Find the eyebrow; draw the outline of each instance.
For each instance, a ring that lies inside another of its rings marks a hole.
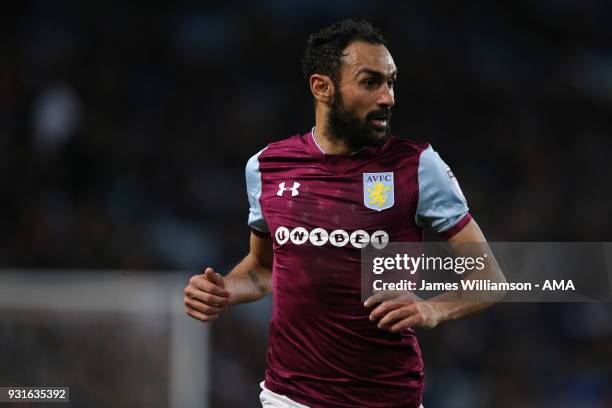
[[[384,77],[386,76],[382,72],[367,68],[362,68],[358,70],[356,75],[358,76],[361,74],[366,74],[371,75],[377,77]],[[397,69],[395,69],[395,70],[391,72],[390,77],[396,76],[397,74]]]

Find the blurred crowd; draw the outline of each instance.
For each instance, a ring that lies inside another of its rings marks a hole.
[[[189,270],[195,272],[210,264],[223,274],[247,252],[248,237],[244,166],[249,157],[268,143],[311,129],[314,120],[308,87],[300,74],[300,57],[309,33],[339,19],[365,17],[382,29],[399,70],[392,124],[396,136],[431,142],[458,177],[471,210],[490,241],[610,241],[612,190],[609,186],[612,119],[612,4],[601,1],[424,2],[310,1],[203,2],[190,6],[174,6],[33,1],[10,4],[0,18],[5,34],[0,37],[0,267]],[[420,332],[427,370],[427,407],[612,407],[612,322],[609,304],[505,305],[471,319]],[[240,307],[214,325],[213,407],[255,406],[258,383],[263,374],[269,301]]]

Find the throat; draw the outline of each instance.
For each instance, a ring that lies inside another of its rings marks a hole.
[[[345,141],[337,138],[331,137],[327,135],[322,132],[317,131],[316,127],[313,127],[311,133],[315,144],[323,154],[328,155],[351,155],[361,151],[364,147],[354,147],[350,145]]]

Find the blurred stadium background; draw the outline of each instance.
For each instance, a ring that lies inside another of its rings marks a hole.
[[[400,71],[392,126],[396,135],[431,142],[457,174],[472,210],[490,241],[610,241],[612,199],[610,157],[612,150],[612,2],[588,0],[542,0],[503,2],[450,2],[294,1],[252,1],[201,2],[187,6],[134,5],[108,2],[24,1],[4,5],[0,20],[0,196],[0,385],[71,385],[73,406],[255,407],[264,366],[270,301],[236,307],[208,329],[182,316],[181,292],[187,277],[209,264],[224,274],[246,253],[248,237],[244,166],[248,157],[271,141],[309,130],[313,123],[311,99],[300,73],[300,58],[308,33],[344,17],[365,17],[382,28]],[[481,315],[419,333],[426,364],[426,407],[612,407],[612,307],[608,304],[502,304]]]

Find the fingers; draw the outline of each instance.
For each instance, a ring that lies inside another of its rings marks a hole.
[[[206,278],[206,275],[195,275],[190,279],[189,286],[196,290],[222,297],[229,297],[229,292],[224,289],[223,286],[219,286],[219,285]]]
[[[185,307],[185,311],[190,317],[194,318],[203,322],[209,322],[213,321],[217,319],[219,315],[218,314],[210,315],[206,315],[200,312],[189,307]]]
[[[206,268],[204,275],[205,279],[217,286],[224,289],[225,287],[224,281],[223,277],[219,274],[214,272],[215,271],[211,268]]]
[[[393,300],[409,301],[418,299],[414,293],[407,291],[378,291],[368,298],[364,303],[364,307],[370,307],[376,304]]]
[[[212,268],[206,268],[204,274],[192,276],[187,286],[184,290],[184,299],[185,311],[189,316],[204,322],[209,322],[217,319],[220,313],[224,311],[229,305],[229,292],[224,289],[224,281],[222,276],[214,272]]]
[[[229,297],[225,296],[218,296],[202,290],[195,289],[190,286],[185,288],[184,295],[189,298],[193,299],[205,304],[213,306],[221,306],[226,307],[229,303]]]
[[[408,307],[401,307],[393,310],[388,313],[381,318],[378,323],[378,328],[389,328],[398,322],[415,314],[415,310],[411,309],[408,305]]]
[[[379,303],[394,299],[397,295],[397,294],[391,291],[378,291],[371,296],[364,302],[364,306],[366,307],[370,307],[378,303]]]
[[[378,328],[388,330],[395,333],[400,332],[414,326],[422,323],[423,319],[417,305],[413,302],[389,301],[381,304],[372,311],[370,315],[370,320],[374,321],[379,320],[378,325],[377,323]]]
[[[397,301],[388,301],[380,304],[371,312],[369,318],[373,321],[377,320],[381,318],[391,311],[397,308],[407,305],[409,303]]]
[[[185,306],[207,315],[218,314],[225,310],[226,306],[217,306],[209,304],[204,303],[189,297],[185,295],[184,300]]]
[[[392,326],[389,330],[394,333],[398,333],[408,329],[412,327],[422,325],[423,319],[420,314],[414,314],[398,322]]]

